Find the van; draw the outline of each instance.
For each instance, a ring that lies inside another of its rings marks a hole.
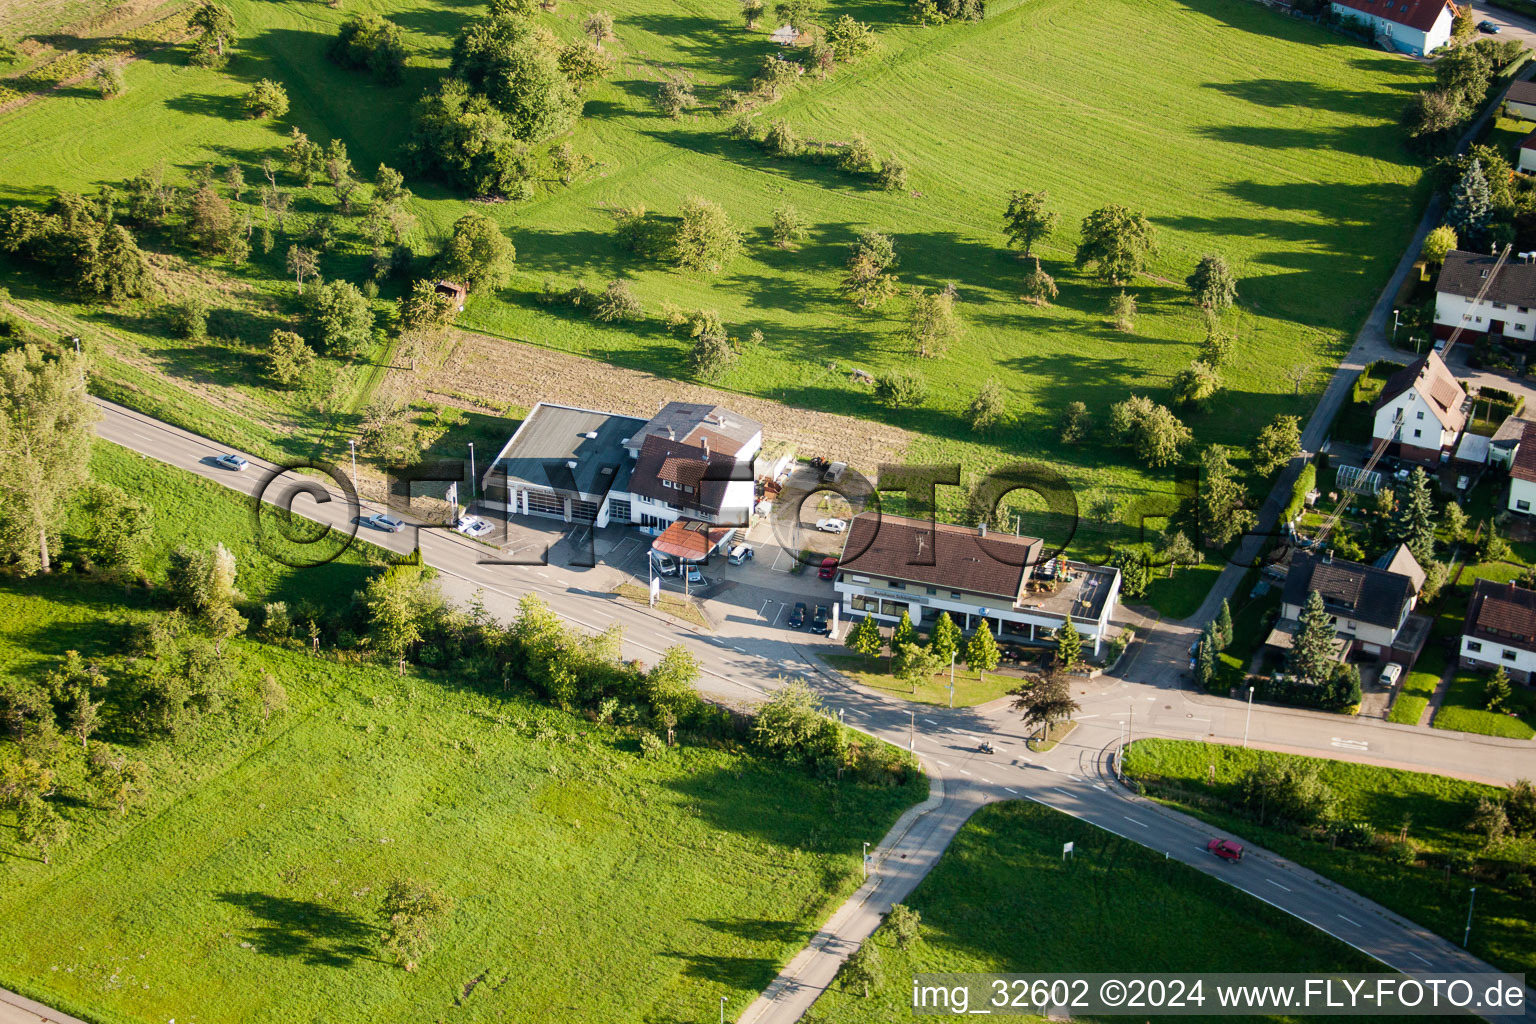
[[[671,556],[652,550],[649,555],[650,563],[655,572],[662,576],[670,576],[678,574],[678,564]]]
[[[1402,665],[1395,663],[1388,663],[1381,671],[1379,681],[1381,688],[1388,690],[1392,689],[1400,679],[1402,672]]]
[[[734,565],[740,565],[753,559],[755,555],[755,549],[744,543],[735,545],[730,551],[727,557],[728,563]]]
[[[827,468],[822,476],[822,482],[832,484],[838,483],[846,472],[848,467],[846,463],[840,462],[833,462]]]

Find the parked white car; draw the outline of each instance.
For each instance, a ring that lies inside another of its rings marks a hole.
[[[458,532],[467,536],[477,538],[485,536],[491,532],[492,528],[490,523],[476,516],[467,516],[460,519],[455,528]]]
[[[839,534],[845,532],[847,525],[846,521],[836,518],[827,518],[819,520],[816,524],[817,531]]]

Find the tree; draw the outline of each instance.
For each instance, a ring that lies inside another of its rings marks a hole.
[[[1486,845],[1491,845],[1505,836],[1509,829],[1509,821],[1504,805],[1484,797],[1479,797],[1472,817],[1468,823],[1468,828],[1483,835]]]
[[[82,281],[85,289],[114,302],[127,298],[148,295],[154,290],[154,275],[148,260],[127,228],[117,224],[106,226],[98,246],[96,259],[88,269]]]
[[[699,310],[692,317],[693,346],[690,352],[690,363],[696,375],[705,380],[718,380],[735,365],[738,354],[731,344],[717,313],[713,311]]]
[[[845,646],[869,659],[875,658],[879,654],[884,642],[878,625],[872,616],[865,615],[860,621],[858,625],[848,631],[844,641]]]
[[[643,686],[647,701],[653,710],[669,713],[674,721],[686,721],[695,717],[703,704],[695,688],[701,673],[701,662],[683,645],[674,645],[666,650],[650,671],[646,673]],[[673,730],[669,726],[667,740],[669,747],[674,741]]]
[[[514,138],[533,144],[570,129],[583,106],[568,78],[561,71],[557,57],[532,28],[525,18],[493,17],[470,23],[454,41],[450,70],[502,112]]]
[[[845,987],[854,987],[862,990],[864,998],[868,998],[872,989],[880,988],[884,979],[883,967],[878,945],[871,939],[866,939],[843,964],[840,972]]]
[[[1206,364],[1218,369],[1228,362],[1235,344],[1235,338],[1232,333],[1223,328],[1217,316],[1208,312],[1205,317],[1206,325],[1206,335],[1201,347],[1199,359]]]
[[[1173,463],[1192,440],[1192,432],[1165,407],[1153,403],[1149,398],[1134,395],[1111,408],[1109,429],[1112,437],[1116,442],[1131,449],[1148,466],[1155,468]]]
[[[919,686],[928,682],[948,664],[947,659],[941,659],[939,655],[930,649],[915,642],[898,644],[892,643],[892,668],[896,677],[911,685],[913,694],[917,694]]]
[[[962,636],[961,632],[947,611],[942,611],[930,631],[928,649],[937,655],[942,662],[946,663],[959,654]]]
[[[1452,33],[1453,38],[1458,41],[1464,41],[1469,39],[1476,33],[1476,13],[1471,4],[1464,4],[1457,7],[1455,16],[1453,20]],[[1460,48],[1451,52],[1459,52]]]
[[[1120,205],[1109,205],[1092,212],[1082,222],[1081,238],[1076,255],[1076,264],[1080,269],[1092,267],[1101,279],[1111,284],[1124,285],[1145,268],[1148,258],[1156,249],[1155,231],[1145,216]]]
[[[209,2],[198,8],[191,19],[191,24],[202,30],[204,40],[212,39],[214,43],[214,50],[220,58],[224,57],[226,44],[233,45],[239,42],[233,17],[229,9],[220,4]]]
[[[449,278],[463,283],[472,291],[483,287],[500,288],[509,279],[517,253],[496,222],[481,214],[469,213],[458,219],[441,257],[442,272]]]
[[[928,393],[928,384],[923,375],[913,370],[897,368],[883,371],[875,376],[874,391],[876,399],[888,407],[894,409],[911,408],[922,404]]]
[[[1210,445],[1202,455],[1201,477],[1197,500],[1198,520],[1201,534],[1223,547],[1235,537],[1253,529],[1257,523],[1256,513],[1245,507],[1247,495],[1227,454],[1227,449],[1221,445]]]
[[[141,558],[153,532],[154,512],[147,503],[111,484],[97,481],[86,485],[77,503],[78,517],[76,533],[96,570],[114,576],[127,578],[142,573]]]
[[[452,297],[437,290],[436,282],[426,279],[419,279],[413,283],[411,290],[401,297],[399,308],[399,321],[403,330],[437,336],[451,327],[458,313],[457,305]]]
[[[1082,639],[1068,614],[1063,625],[1056,630],[1057,649],[1056,654],[1056,661],[1063,669],[1070,670],[1082,663]]]
[[[267,355],[269,376],[279,385],[286,388],[294,387],[305,377],[315,361],[315,353],[298,333],[279,329],[272,332]]]
[[[850,15],[844,14],[834,21],[827,31],[827,41],[832,47],[836,60],[850,63],[855,62],[865,56],[875,48],[876,44],[875,34],[869,25],[858,21]]]
[[[1005,395],[1002,387],[995,377],[988,377],[973,397],[966,410],[965,417],[972,430],[978,432],[987,431],[1003,419],[1005,411]]]
[[[884,190],[888,192],[901,192],[906,190],[908,186],[908,176],[906,167],[896,156],[892,155],[884,159],[876,176],[876,182]]]
[[[1059,214],[1048,207],[1049,196],[1046,191],[1031,192],[1014,190],[1009,192],[1009,202],[1004,214],[1004,230],[1011,246],[1023,249],[1022,256],[1028,258],[1033,256],[1033,243],[1054,231],[1059,219]]]
[[[529,177],[524,153],[507,117],[482,94],[472,93],[467,83],[450,77],[441,82],[437,91],[422,96],[413,111],[411,135],[404,150],[413,166],[422,173],[437,176],[454,187],[476,195],[512,194]]]
[[[1080,710],[1080,705],[1072,698],[1070,677],[1063,671],[1052,671],[1012,691],[1013,709],[1022,713],[1025,726],[1040,729],[1042,737],[1048,736],[1056,722],[1070,719],[1073,714]]]
[[[425,616],[440,602],[435,583],[419,566],[402,564],[392,567],[369,581],[363,592],[363,603],[367,610],[370,637],[374,646],[392,662],[400,660],[421,638],[421,626]]]
[[[45,865],[50,863],[50,850],[66,841],[69,827],[49,802],[33,795],[23,803],[17,816],[19,837],[23,843],[36,849]]]
[[[1175,530],[1170,533],[1160,534],[1160,546],[1159,557],[1168,568],[1168,577],[1172,577],[1176,567],[1183,566],[1198,565],[1204,558],[1196,549],[1193,544],[1182,530]]]
[[[1449,540],[1453,543],[1459,542],[1465,538],[1468,516],[1458,503],[1454,501],[1448,501],[1442,513],[1442,520]]]
[[[289,100],[285,90],[280,84],[268,79],[261,79],[251,87],[242,99],[242,106],[248,117],[261,119],[266,118],[280,118],[287,114],[289,107]]]
[[[1498,533],[1494,520],[1490,518],[1484,520],[1477,544],[1477,554],[1480,561],[1487,562],[1501,562],[1508,558],[1510,551],[1510,546],[1507,540]]]
[[[289,248],[286,258],[286,264],[287,272],[295,276],[299,294],[303,296],[303,286],[306,279],[319,277],[318,256],[313,250],[294,245]]]
[[[88,775],[97,790],[115,804],[119,815],[123,815],[135,797],[143,794],[147,789],[149,771],[144,762],[132,760],[97,742],[88,749]]]
[[[1255,467],[1262,476],[1269,476],[1287,464],[1302,452],[1300,418],[1292,415],[1279,415],[1261,430],[1254,445]]]
[[[105,100],[121,95],[128,89],[122,65],[118,61],[109,60],[100,62],[96,65],[91,77],[93,83],[96,87],[101,98]]]
[[[921,914],[903,904],[894,904],[887,915],[885,922],[896,942],[898,948],[909,949],[920,937]]]
[[[721,207],[714,202],[695,196],[685,200],[680,210],[680,221],[674,239],[674,257],[679,266],[699,273],[718,274],[741,252],[741,236]]]
[[[907,319],[904,333],[915,355],[926,358],[935,358],[944,354],[951,342],[962,333],[962,325],[954,309],[955,295],[951,287],[932,292],[920,286],[914,286],[908,293],[909,303]]]
[[[894,655],[900,645],[917,644],[917,634],[908,610],[904,609],[890,639],[890,648]]]
[[[382,943],[384,951],[400,966],[409,971],[414,971],[419,961],[431,951],[435,942],[434,933],[440,922],[452,908],[452,903],[435,888],[412,880],[398,879],[391,882],[383,892],[381,914],[384,923]]]
[[[1215,643],[1213,635],[1212,625],[1208,622],[1196,647],[1195,672],[1196,681],[1202,688],[1209,689],[1215,676]]]
[[[1085,404],[1080,401],[1074,401],[1069,403],[1063,413],[1061,424],[1061,439],[1063,443],[1074,443],[1082,441],[1087,437],[1092,425],[1092,418]]]
[[[601,322],[627,322],[641,319],[645,313],[643,307],[628,280],[616,279],[609,282],[594,308],[593,316]]]
[[[977,672],[980,679],[984,679],[984,672],[995,669],[1001,658],[1001,653],[991,632],[990,620],[984,618],[966,645],[965,660],[970,669]]]
[[[1287,671],[1302,681],[1319,685],[1330,679],[1337,660],[1335,649],[1336,633],[1319,591],[1313,589],[1308,595],[1302,610],[1287,661]]]
[[[1411,142],[1421,149],[1432,149],[1448,139],[1470,116],[1470,111],[1458,96],[1441,89],[1430,89],[1418,92],[1410,99],[1401,116],[1401,122],[1407,130]]]
[[[1236,279],[1224,257],[1215,253],[1208,253],[1202,256],[1194,272],[1185,279],[1191,289],[1196,304],[1205,309],[1218,313],[1232,306],[1236,299]]]
[[[344,67],[354,70],[367,70],[386,85],[400,82],[405,63],[406,53],[402,31],[396,24],[376,14],[370,12],[352,16],[341,27],[327,50],[329,58]]]
[[[614,19],[612,14],[606,11],[599,10],[593,12],[586,17],[582,23],[583,32],[591,39],[594,44],[600,46],[605,42],[613,38]]]
[[[290,134],[290,141],[283,151],[284,160],[290,172],[307,188],[311,187],[315,178],[323,168],[324,156],[322,148],[296,127],[292,127]]]
[[[741,0],[741,13],[745,23],[745,27],[749,30],[755,30],[759,21],[766,9],[765,0]]]
[[[1416,468],[1410,478],[1406,496],[1399,504],[1396,511],[1395,532],[1421,565],[1426,565],[1433,559],[1437,521],[1428,476],[1422,468]]]
[[[1449,566],[1441,561],[1433,560],[1423,566],[1425,573],[1425,581],[1420,590],[1421,601],[1425,604],[1433,602],[1443,588],[1449,577]]]
[[[1233,641],[1233,623],[1228,600],[1223,598],[1213,632],[1219,650],[1225,650]]]
[[[775,209],[773,213],[771,230],[774,243],[777,247],[787,249],[793,247],[795,243],[804,239],[808,233],[808,225],[804,216],[796,207],[787,204]]]
[[[0,353],[0,550],[16,562],[22,575],[51,571],[49,535],[56,535],[67,503],[84,482],[94,436],[93,427],[97,414],[87,395],[86,360],[66,348],[53,356],[30,344]]]
[[[1483,173],[1480,161],[1474,160],[1452,191],[1451,202],[1446,217],[1446,222],[1456,233],[1458,238],[1474,242],[1480,241],[1484,238],[1487,226],[1492,214],[1492,205],[1488,182]]]
[[[1021,297],[1026,301],[1039,306],[1047,306],[1058,297],[1059,290],[1052,277],[1041,268],[1038,258],[1034,258],[1032,270],[1025,275],[1021,287]]]
[[[356,354],[366,347],[372,339],[374,315],[369,301],[356,286],[347,281],[338,280],[322,283],[312,292],[307,302],[306,335],[309,341],[332,355],[344,356]]]
[[[898,263],[893,241],[888,236],[870,230],[861,231],[851,248],[843,288],[845,295],[863,309],[878,308],[896,292],[896,278],[887,272]]]
[[[1428,232],[1420,253],[1428,263],[1440,266],[1450,252],[1458,248],[1457,232],[1449,225],[1443,224]]]
[[[1504,668],[1500,665],[1494,673],[1485,680],[1483,688],[1484,709],[1491,712],[1502,712],[1507,710],[1512,696],[1512,691],[1509,678]]]
[[[1123,547],[1112,549],[1108,565],[1119,569],[1121,573],[1121,594],[1127,598],[1134,599],[1144,596],[1151,582],[1151,569],[1148,557],[1144,550]]]
[[[1122,291],[1110,298],[1108,306],[1108,313],[1111,325],[1123,332],[1131,332],[1134,328],[1134,323],[1138,308],[1135,296]]]
[[[1093,492],[1085,504],[1086,512],[1094,521],[1103,526],[1116,517],[1119,511],[1119,501],[1113,496],[1103,492]]]
[[[1476,46],[1459,46],[1440,56],[1434,63],[1434,71],[1437,84],[1443,91],[1455,97],[1464,105],[1475,108],[1481,103],[1495,70],[1492,59],[1484,49]]]
[[[658,111],[674,119],[680,118],[684,112],[697,106],[698,102],[692,83],[679,77],[669,76],[658,85],[655,97],[655,104]]]
[[[822,0],[778,0],[775,4],[775,13],[780,20],[788,24],[798,33],[806,33],[818,23],[821,12]]]
[[[1220,389],[1221,385],[1220,377],[1216,370],[1208,364],[1196,360],[1175,375],[1171,383],[1172,398],[1181,405],[1204,408]]]

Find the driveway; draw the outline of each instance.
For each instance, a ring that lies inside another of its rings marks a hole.
[[[1491,38],[1501,39],[1512,38],[1522,41],[1528,48],[1536,49],[1536,20],[1482,3],[1473,2],[1473,7],[1478,23],[1487,19],[1500,27],[1501,31]]]

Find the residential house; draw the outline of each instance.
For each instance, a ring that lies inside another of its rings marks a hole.
[[[1514,451],[1510,466],[1510,485],[1507,507],[1512,511],[1529,516],[1536,507],[1536,437],[1528,429]]]
[[[1075,627],[1098,651],[1108,632],[1120,589],[1119,569],[1045,556],[1043,540],[867,511],[855,517],[849,525],[834,587],[839,594],[844,618],[868,615],[885,622],[896,622],[905,611],[916,625],[930,624],[945,610],[967,632],[986,621],[997,636],[1042,641],[1070,615]]]
[[[1523,440],[1525,431],[1529,422],[1516,416],[1507,416],[1490,439],[1488,458],[1488,465],[1511,466]]]
[[[1467,394],[1437,353],[1431,352],[1390,376],[1373,406],[1373,441],[1389,441],[1388,453],[1406,460],[1434,466],[1449,459],[1468,420],[1471,405]]]
[[[1294,635],[1303,608],[1313,590],[1319,592],[1338,636],[1348,644],[1345,654],[1354,652],[1411,665],[1429,634],[1430,619],[1413,613],[1424,572],[1403,545],[1387,557],[1387,565],[1366,565],[1333,558],[1331,552],[1318,555],[1300,552],[1292,556],[1282,595],[1281,617],[1270,644],[1285,647],[1284,640]]]
[[[1481,335],[1530,341],[1536,336],[1536,262],[1521,260],[1507,262],[1494,274],[1497,256],[1454,249],[1446,257],[1436,281],[1434,336],[1440,339],[1448,338],[1458,327],[1463,329],[1462,337]]]
[[[1446,0],[1333,0],[1331,7],[1335,15],[1354,18],[1366,23],[1376,40],[1397,50],[1418,57],[1424,56],[1447,44],[1451,37],[1455,6]]]
[[[1517,586],[1512,582],[1501,583],[1480,579],[1475,582],[1465,619],[1460,651],[1460,666],[1491,671],[1501,666],[1512,679],[1530,683],[1536,670],[1536,592]]]
[[[1512,83],[1507,92],[1505,102],[1506,110],[1509,116],[1529,121],[1536,121],[1536,82],[1522,79]]]
[[[1534,130],[1521,141],[1518,151],[1516,169],[1528,173],[1536,172],[1536,130]],[[1522,81],[1514,84],[1521,85],[1532,85],[1533,83]]]

